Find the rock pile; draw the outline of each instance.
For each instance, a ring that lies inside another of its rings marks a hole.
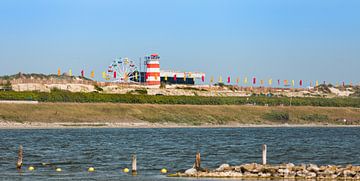
[[[194,169],[183,172],[184,173],[179,172],[175,174],[169,175],[175,177],[226,177],[249,178],[280,178],[293,179],[297,178],[310,179],[347,179],[360,180],[360,166],[355,166],[351,165],[343,166],[332,165],[322,166],[318,166],[314,164],[307,164],[295,165],[291,163],[278,165],[264,165],[253,163],[249,164],[245,164],[238,166],[231,166],[228,164],[223,164],[218,168],[211,171],[197,171]]]

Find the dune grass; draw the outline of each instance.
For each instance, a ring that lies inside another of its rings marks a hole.
[[[186,105],[140,104],[97,103],[40,103],[35,105],[25,104],[0,104],[0,120],[19,122],[39,122],[50,123],[54,122],[71,123],[112,123],[142,121],[154,123],[174,123],[188,125],[201,125],[205,124],[216,125],[251,124],[341,124],[353,124],[360,125],[360,109],[354,108],[320,107],[303,106],[287,107],[275,106],[271,107],[261,106],[231,105]],[[346,123],[342,121],[346,119]]]

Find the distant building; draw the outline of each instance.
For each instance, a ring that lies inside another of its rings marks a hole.
[[[164,70],[160,70],[160,56],[157,54],[151,54],[150,56],[146,56],[145,59],[146,68],[146,72],[140,72],[138,81],[144,83],[148,85],[160,85],[161,83],[162,82],[168,84],[187,84],[194,85],[196,79],[204,79],[205,75],[205,73],[199,72],[186,72],[176,71]]]

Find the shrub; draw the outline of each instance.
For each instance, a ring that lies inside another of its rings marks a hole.
[[[264,119],[272,121],[289,121],[290,117],[288,112],[277,111],[273,111],[269,113],[267,113],[264,115]]]

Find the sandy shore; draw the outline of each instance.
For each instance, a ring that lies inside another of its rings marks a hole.
[[[50,129],[73,128],[228,128],[255,127],[259,128],[264,127],[264,128],[269,127],[360,127],[360,125],[345,125],[323,124],[237,124],[215,125],[206,124],[197,126],[191,125],[171,123],[160,123],[138,122],[132,122],[134,121],[117,123],[109,122],[87,122],[89,123],[84,122],[80,123],[62,122],[49,123],[37,122],[28,122],[22,123],[6,121],[0,120],[0,129]]]

